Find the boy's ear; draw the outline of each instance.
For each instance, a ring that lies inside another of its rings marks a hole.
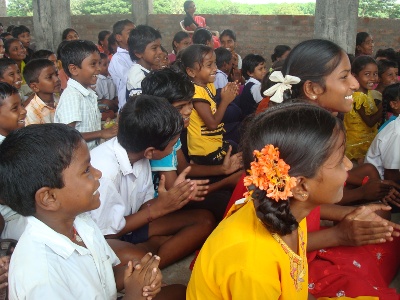
[[[140,53],[134,52],[134,54],[137,58],[141,59],[143,57],[143,53]]]
[[[309,192],[309,187],[308,183],[307,178],[306,178],[302,176],[298,176],[300,177],[296,177],[297,183],[295,187],[291,189],[294,198],[298,201],[304,202],[308,200],[310,191]]]
[[[56,194],[54,189],[47,187],[43,187],[36,191],[35,196],[35,200],[36,206],[42,209],[42,210],[51,211],[56,211],[58,210],[60,206],[60,202],[58,201],[57,200]]]
[[[156,151],[156,148],[154,147],[149,147],[145,149],[144,152],[144,157],[148,159],[152,159],[154,154],[154,151]]]
[[[31,82],[29,85],[30,88],[36,93],[38,93],[40,91],[38,87],[38,83],[34,82]]]
[[[68,69],[71,74],[71,75],[76,76],[80,73],[79,72],[80,68],[73,64],[69,64],[68,67]]]
[[[317,83],[308,80],[304,83],[303,88],[303,92],[306,97],[306,98],[314,100],[317,99],[318,96],[324,93],[324,89]]]

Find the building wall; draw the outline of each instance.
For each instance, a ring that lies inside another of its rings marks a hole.
[[[246,54],[253,53],[260,54],[266,58],[268,62],[275,46],[278,44],[286,44],[292,47],[302,41],[313,37],[314,16],[296,16],[284,15],[274,16],[270,15],[266,16],[250,15],[201,15],[206,18],[207,24],[211,29],[220,31],[229,28],[235,31],[237,35],[237,51],[243,58]],[[396,49],[400,49],[400,36],[397,29],[400,28],[400,19],[391,19],[359,18],[358,23],[358,31],[367,31],[373,35],[375,42],[375,50],[382,48],[393,47]],[[91,40],[97,43],[97,35],[100,30],[112,30],[112,26],[116,21],[132,17],[129,15],[81,15],[79,16],[72,16],[72,27],[76,29],[79,33],[81,38]],[[180,30],[179,22],[183,19],[183,15],[166,15],[160,14],[149,16],[149,25],[154,27],[160,31],[163,37],[163,44],[170,52],[172,38],[176,32]],[[31,28],[34,37],[32,17],[8,17],[4,18],[0,18],[0,22],[6,27],[11,24],[19,25],[23,24]]]

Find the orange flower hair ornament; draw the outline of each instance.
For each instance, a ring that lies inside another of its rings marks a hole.
[[[297,185],[296,178],[290,177],[288,173],[290,166],[284,162],[284,160],[279,158],[279,150],[272,145],[266,145],[261,151],[255,150],[253,153],[256,160],[251,163],[250,170],[248,170],[249,175],[244,178],[244,186],[246,186],[248,190],[244,195],[246,198],[251,196],[253,193],[255,188],[265,191],[268,198],[273,199],[277,202],[281,200],[287,200],[288,198],[293,196],[291,189]]]

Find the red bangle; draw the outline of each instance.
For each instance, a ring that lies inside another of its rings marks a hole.
[[[151,203],[147,203],[146,205],[147,205],[148,214],[148,218],[147,219],[148,223],[150,223],[154,220],[153,219],[151,216],[150,209]]]
[[[362,181],[362,185],[365,185],[369,180],[369,176],[365,176]]]

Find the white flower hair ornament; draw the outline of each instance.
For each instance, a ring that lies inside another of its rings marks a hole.
[[[266,96],[272,96],[269,101],[272,101],[276,103],[282,103],[283,99],[283,94],[285,90],[291,90],[292,84],[296,84],[300,82],[302,80],[296,76],[286,75],[284,77],[281,71],[275,71],[270,75],[269,79],[274,82],[278,82],[263,93]]]

